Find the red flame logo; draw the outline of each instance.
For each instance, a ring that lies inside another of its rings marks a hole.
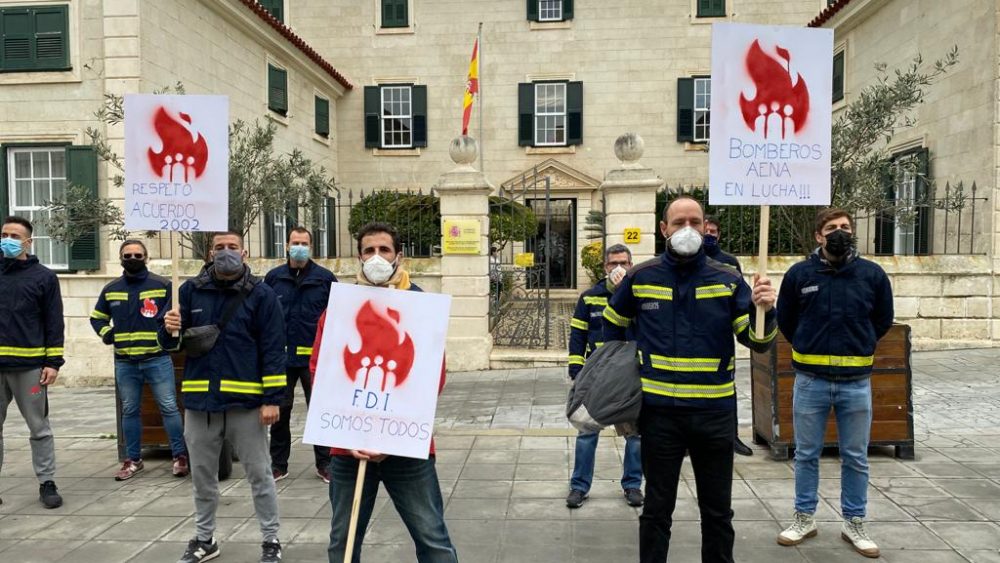
[[[768,138],[773,132],[769,130],[769,121],[779,121],[781,138],[785,138],[790,123],[797,134],[806,124],[810,106],[808,89],[801,74],[797,74],[797,78],[793,86],[790,70],[791,58],[789,51],[779,46],[774,49],[779,57],[784,60],[784,64],[764,52],[758,40],[754,40],[748,51],[746,58],[746,69],[756,88],[756,96],[751,100],[746,99],[745,95],[740,94],[740,106],[745,123],[751,131],[763,130],[764,137]]]
[[[183,181],[188,182],[192,170],[195,178],[200,177],[206,168],[208,159],[208,147],[204,137],[198,132],[196,140],[189,128],[193,119],[187,114],[182,112],[178,113],[181,122],[168,114],[165,108],[161,106],[157,110],[153,119],[153,126],[162,143],[162,151],[158,153],[149,147],[148,156],[151,167],[156,176],[174,182],[175,167],[179,167],[183,172]]]
[[[349,346],[345,346],[343,354],[346,374],[354,382],[362,381],[362,387],[367,389],[369,381],[380,383],[382,393],[386,390],[387,383],[391,378],[393,382],[392,387],[398,387],[404,383],[413,365],[415,353],[413,342],[409,335],[399,327],[400,315],[396,310],[386,308],[384,316],[376,311],[371,301],[366,301],[359,310],[355,322],[363,344],[357,352],[352,352]]]
[[[158,308],[155,302],[151,298],[147,298],[143,300],[143,305],[140,310],[140,313],[143,317],[150,318],[154,317],[158,313]]]

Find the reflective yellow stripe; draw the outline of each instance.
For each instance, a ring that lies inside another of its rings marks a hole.
[[[139,293],[139,299],[154,298],[166,298],[166,289],[154,289],[150,290],[143,291]]]
[[[597,305],[606,306],[608,302],[607,297],[593,296],[584,296],[583,299],[585,304],[592,305]]]
[[[867,367],[873,365],[874,356],[841,356],[823,355],[801,354],[793,349],[793,360],[801,364],[822,366],[845,367]]]
[[[42,357],[46,355],[47,348],[32,348],[14,347],[0,346],[0,356],[27,357]]]
[[[313,352],[313,348],[309,347],[297,346],[296,349],[296,355],[302,355],[311,356]]]
[[[715,285],[703,286],[695,288],[696,299],[701,299],[721,297],[731,297],[733,294],[733,288],[723,284],[717,284]]]
[[[261,383],[230,380],[220,380],[220,391],[241,394],[263,394],[263,386]]]
[[[692,372],[712,372],[717,371],[721,362],[721,358],[695,358],[669,357],[652,354],[649,355],[650,365],[654,368],[669,371]]]
[[[588,330],[589,326],[588,322],[576,318],[572,318],[570,324],[572,328],[576,328],[582,330]]]
[[[114,353],[121,355],[138,355],[156,353],[162,351],[161,346],[146,346],[144,347],[134,347],[116,348]]]
[[[735,369],[735,358],[731,358],[731,359],[727,367],[727,370],[731,371]]]
[[[106,314],[96,310],[95,310],[90,313],[90,318],[101,320],[110,320],[110,316]]]
[[[603,318],[620,327],[628,327],[631,321],[630,319],[619,314],[610,306],[606,306],[603,312]]]
[[[127,301],[129,296],[127,292],[109,292],[105,294],[105,300],[110,301]]]
[[[604,342],[600,341],[596,341],[598,342],[595,342],[595,347],[600,347],[604,345]]]
[[[105,326],[101,328],[99,332],[99,336],[103,337],[104,335],[112,329],[111,326]]]
[[[262,379],[262,385],[264,388],[273,387],[283,387],[287,385],[287,378],[285,374],[281,374],[279,375],[274,375],[264,376]]]
[[[749,327],[750,321],[749,314],[744,314],[732,322],[734,334],[738,336],[740,334]]]
[[[647,298],[665,300],[672,300],[673,289],[669,287],[653,285],[634,285],[632,288],[633,295],[638,298]]]
[[[571,365],[584,365],[585,361],[584,357],[580,355],[569,355],[568,364]]]
[[[115,333],[115,342],[127,342],[149,340],[157,341],[157,332],[148,331],[146,332],[120,333]]]
[[[751,328],[749,332],[749,337],[751,341],[762,343],[766,343],[772,341],[776,336],[778,328],[776,327],[762,339],[760,339],[756,336],[755,331]]]
[[[45,348],[45,356],[50,357],[63,355],[64,351],[64,347],[53,347],[51,348]]]
[[[209,380],[184,380],[182,383],[182,392],[207,392],[209,389]]]
[[[680,398],[721,398],[735,395],[735,386],[734,381],[722,384],[680,384],[664,382],[646,378],[641,378],[643,392],[659,395]]]

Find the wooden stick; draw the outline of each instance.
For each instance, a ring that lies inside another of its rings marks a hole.
[[[170,246],[172,266],[172,294],[171,292],[172,308],[175,311],[180,312],[179,299],[179,253],[180,239],[178,239],[176,246],[174,240],[174,232],[170,230]],[[171,336],[179,337],[179,331],[175,331]]]
[[[758,275],[765,278],[767,274],[769,227],[769,205],[761,205],[760,222],[759,247],[758,252]],[[756,308],[756,314],[755,333],[758,338],[763,338],[765,329],[765,312],[763,307],[759,305]]]
[[[354,496],[352,504],[350,520],[346,544],[345,545],[344,563],[351,563],[353,552],[353,544],[355,540],[357,526],[366,468],[367,464],[367,460],[361,459],[359,463]]]

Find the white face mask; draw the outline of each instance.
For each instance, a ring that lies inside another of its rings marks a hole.
[[[612,269],[609,273],[607,277],[609,289],[612,289],[618,285],[624,277],[626,273],[626,269],[619,265]]]
[[[376,285],[381,285],[388,281],[392,276],[396,269],[396,265],[395,260],[392,264],[377,254],[362,263],[362,272],[367,280]]]
[[[702,245],[703,238],[701,234],[691,226],[686,226],[677,231],[669,238],[670,246],[678,255],[685,256],[691,256],[697,253]]]

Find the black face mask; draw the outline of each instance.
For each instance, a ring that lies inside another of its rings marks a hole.
[[[848,254],[854,247],[854,238],[852,234],[842,229],[838,229],[829,233],[825,236],[826,240],[826,244],[825,249],[826,253],[835,258],[842,258]]]
[[[141,259],[129,258],[131,259],[122,259],[121,264],[126,273],[132,275],[140,273],[146,269],[145,261]]]

